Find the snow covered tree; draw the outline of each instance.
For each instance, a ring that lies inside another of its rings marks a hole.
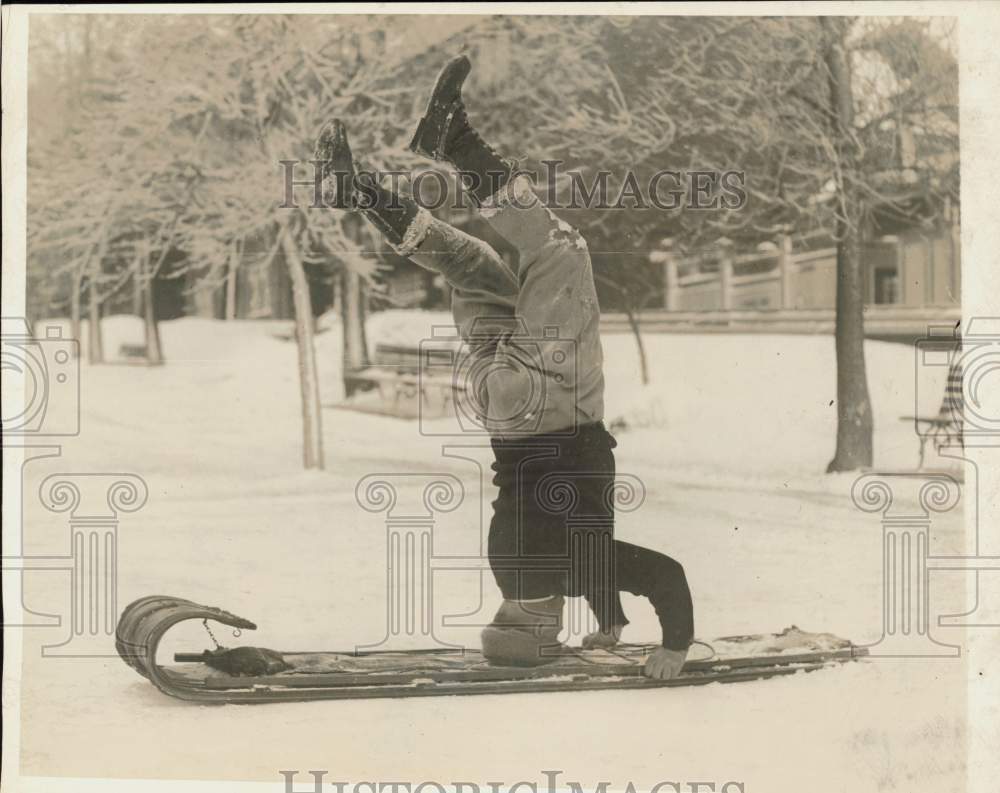
[[[873,423],[864,352],[864,289],[861,244],[863,203],[857,189],[859,162],[854,129],[855,109],[851,61],[847,40],[852,20],[846,18],[822,17],[824,61],[829,83],[829,128],[835,167],[833,174],[835,199],[835,237],[837,241],[837,275],[835,341],[836,345],[838,425],[835,456],[828,465],[828,471],[849,470],[871,466],[873,458]]]
[[[958,128],[957,63],[946,47],[947,30],[934,32],[928,20],[856,20],[822,17],[824,57],[830,88],[829,127],[837,250],[837,314],[836,325],[838,426],[836,452],[827,471],[842,471],[871,466],[873,457],[873,426],[864,355],[862,241],[873,225],[873,208],[926,222],[958,194]],[[930,196],[930,201],[911,202],[915,195]]]
[[[370,277],[377,263],[369,233],[350,215],[316,207],[313,186],[298,186],[290,202],[285,190],[286,163],[293,163],[295,181],[309,180],[315,138],[323,124],[335,115],[351,119],[353,137],[377,156],[387,153],[395,106],[410,99],[393,78],[401,63],[385,44],[386,30],[402,29],[404,21],[363,17],[250,15],[208,18],[194,33],[186,19],[162,20],[147,31],[138,70],[128,84],[132,117],[167,116],[171,136],[181,136],[181,142],[163,139],[162,152],[168,152],[172,177],[167,184],[188,186],[191,198],[178,208],[176,245],[187,254],[186,270],[201,283],[216,287],[231,280],[240,262],[234,254],[250,236],[271,241],[263,266],[280,260],[288,270],[292,288],[303,422],[303,457],[305,466],[323,468],[322,428],[308,269],[316,266],[349,268],[353,274]],[[395,145],[403,151],[401,133]],[[384,110],[388,121],[375,113]]]
[[[39,77],[30,84],[33,132],[29,139],[28,178],[29,216],[29,268],[53,286],[49,291],[51,301],[65,300],[69,306],[73,337],[79,338],[85,296],[88,315],[88,361],[99,364],[104,358],[100,324],[102,304],[117,295],[130,282],[145,291],[157,272],[144,270],[150,256],[165,257],[163,230],[176,226],[177,212],[173,197],[161,187],[170,181],[170,163],[161,146],[166,127],[157,115],[130,117],[126,86],[132,70],[124,54],[137,43],[137,29],[122,17],[97,15],[42,17],[32,27],[32,51]],[[152,364],[163,361],[151,305],[147,315],[147,346]]]

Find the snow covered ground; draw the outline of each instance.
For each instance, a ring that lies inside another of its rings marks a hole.
[[[24,632],[22,773],[33,775],[280,781],[279,769],[300,769],[299,790],[312,789],[305,769],[329,769],[329,780],[538,781],[552,768],[590,790],[600,780],[641,789],[665,780],[742,781],[747,791],[961,790],[965,773],[965,661],[955,660],[872,661],[810,675],[735,685],[667,690],[287,704],[256,708],[195,706],[169,700],[117,659],[42,659],[38,648],[62,640],[63,628]],[[82,435],[65,443],[62,455],[27,465],[25,491],[26,554],[66,554],[66,518],[43,511],[36,496],[40,479],[55,471],[131,471],[146,479],[149,504],[121,520],[119,606],[146,594],[172,594],[226,608],[256,621],[261,630],[239,641],[280,648],[345,648],[379,641],[385,633],[385,528],[382,516],[359,508],[354,487],[364,474],[453,474],[465,486],[465,502],[435,526],[435,552],[467,554],[478,550],[493,490],[480,477],[490,458],[485,446],[445,458],[441,438],[419,434],[417,423],[334,408],[323,410],[326,471],[302,472],[295,349],[286,323],[185,320],[162,323],[166,366],[82,366]],[[861,514],[849,499],[854,475],[824,476],[835,438],[833,340],[808,336],[654,335],[646,339],[654,382],[644,389],[638,382],[634,343],[628,335],[607,335],[608,419],[625,418],[616,453],[620,472],[638,475],[648,491],[643,507],[618,519],[619,537],[664,550],[683,562],[694,594],[699,637],[779,630],[790,624],[873,643],[881,636],[881,531],[877,516]],[[918,440],[899,416],[914,412],[913,348],[870,341],[867,352],[879,468],[913,468]],[[478,574],[460,571],[437,576],[434,605],[449,615],[476,610],[480,594]],[[371,317],[370,340],[416,340],[447,315],[396,313]],[[65,614],[70,594],[63,574],[27,575],[24,600],[37,611]],[[328,320],[317,338],[324,404],[340,402],[338,325]],[[955,510],[933,524],[932,548],[946,554],[965,549],[961,515]],[[627,641],[656,640],[656,621],[644,602],[626,596]],[[961,575],[934,575],[934,614],[964,610]],[[106,349],[141,339],[141,328],[129,318],[108,319]],[[441,639],[475,645],[478,628],[471,624],[441,629]],[[936,412],[944,385],[943,372],[922,391],[923,412]],[[488,574],[482,588],[482,617],[488,620],[499,600]],[[200,651],[207,640],[200,626],[185,631],[177,646]],[[416,498],[418,485],[406,484],[399,499]],[[936,628],[938,639],[957,641],[947,628]]]

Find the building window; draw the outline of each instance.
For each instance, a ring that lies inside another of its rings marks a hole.
[[[897,304],[901,302],[900,280],[895,268],[876,268],[874,275],[874,285],[875,289],[874,304]]]

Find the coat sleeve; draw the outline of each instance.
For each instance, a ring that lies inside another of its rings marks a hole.
[[[689,648],[694,636],[693,603],[683,567],[675,560],[661,553],[620,541],[615,541],[615,564],[617,589],[648,598],[656,613],[662,629],[662,645],[675,651]]]

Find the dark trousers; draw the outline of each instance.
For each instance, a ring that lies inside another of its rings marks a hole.
[[[556,595],[585,597],[603,630],[628,623],[621,606],[619,590],[650,598],[663,628],[663,644],[674,649],[687,648],[693,635],[692,603],[682,566],[663,554],[614,539],[615,440],[600,423],[583,425],[572,436],[540,435],[509,440],[493,439],[495,483],[499,488],[489,535],[489,559],[499,588],[506,599],[524,600]]]

